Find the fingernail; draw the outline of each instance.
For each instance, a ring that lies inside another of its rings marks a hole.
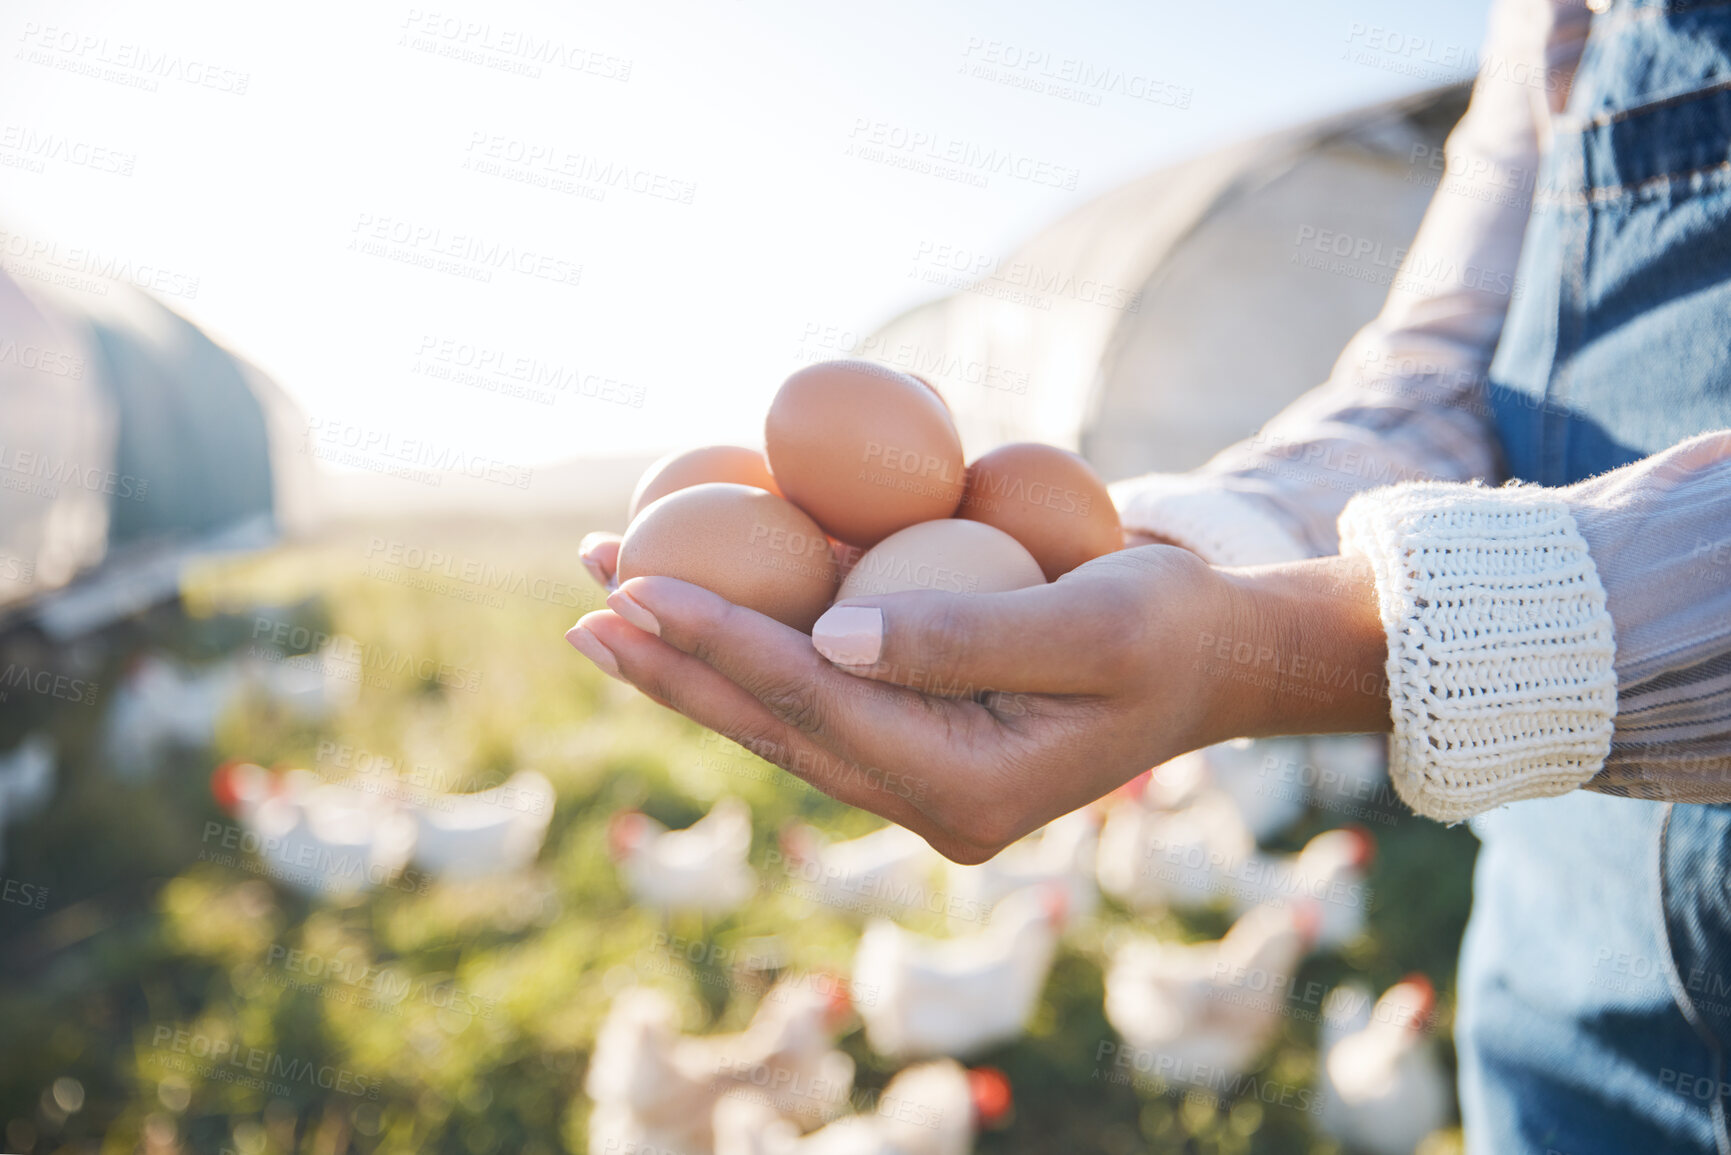
[[[584,567],[596,583],[604,589],[608,588],[608,580],[605,572],[599,564],[586,556],[581,559]]]
[[[838,606],[827,610],[814,625],[812,637],[815,648],[826,658],[835,664],[855,666],[876,664],[882,651],[883,619],[881,611],[874,607]]]
[[[660,624],[654,614],[624,591],[616,591],[607,597],[607,606],[629,623],[641,630],[659,637],[661,632]]]
[[[615,655],[586,627],[574,626],[565,635],[566,639],[577,651],[588,659],[609,676],[621,681],[625,680],[621,674]]]

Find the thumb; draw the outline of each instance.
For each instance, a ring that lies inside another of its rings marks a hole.
[[[1026,693],[1080,694],[1109,692],[1119,666],[1113,659],[1137,631],[1116,620],[1117,596],[1102,596],[1099,583],[1064,582],[987,595],[916,591],[850,599],[829,608],[813,626],[812,644],[828,661],[854,674],[946,697],[972,697],[987,691]]]

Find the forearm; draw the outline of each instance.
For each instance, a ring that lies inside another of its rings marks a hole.
[[[1285,564],[1221,571],[1231,592],[1234,637],[1217,641],[1208,649],[1206,660],[1234,671],[1248,669],[1252,677],[1237,681],[1228,692],[1240,736],[1382,732],[1391,728],[1386,677],[1387,643],[1371,567],[1364,559],[1333,556]]]

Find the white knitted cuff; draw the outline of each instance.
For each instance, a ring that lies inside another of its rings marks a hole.
[[[1358,494],[1338,518],[1342,552],[1370,560],[1388,642],[1387,673],[1393,723],[1388,772],[1400,796],[1417,812],[1445,822],[1456,822],[1506,802],[1562,794],[1581,786],[1600,769],[1609,751],[1617,702],[1612,623],[1597,571],[1567,506],[1540,487],[1501,487],[1423,482],[1403,484]]]
[[[1150,474],[1116,483],[1109,488],[1125,530],[1139,530],[1165,538],[1193,551],[1212,564],[1222,566],[1247,566],[1305,559],[1312,555],[1291,533],[1253,500],[1220,487],[1219,481],[1183,474]]]

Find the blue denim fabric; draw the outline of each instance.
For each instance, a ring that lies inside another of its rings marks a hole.
[[[1483,844],[1459,978],[1460,1091],[1469,1152],[1479,1155],[1537,1153],[1731,1152],[1727,1123],[1731,1085],[1731,807],[1664,804],[1581,792],[1515,804],[1474,822]],[[1510,312],[1490,373],[1490,400],[1510,475],[1548,485],[1562,485],[1646,457],[1698,432],[1731,426],[1731,4],[1720,3],[1620,3],[1596,18],[1569,97],[1568,116],[1543,164]]]

